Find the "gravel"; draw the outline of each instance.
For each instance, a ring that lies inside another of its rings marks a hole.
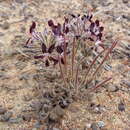
[[[107,90],[110,92],[115,92],[119,90],[117,86],[113,85],[109,85],[108,87],[107,85]]]
[[[10,25],[8,22],[5,22],[1,25],[0,26],[3,30],[5,30],[9,29]]]
[[[5,108],[1,107],[0,108],[0,114],[4,114],[7,110]]]
[[[123,102],[120,102],[118,105],[118,110],[122,112],[125,111],[125,106]]]
[[[2,122],[6,122],[7,121],[12,117],[13,113],[11,112],[6,112],[5,114],[0,116],[0,121]]]
[[[92,123],[91,125],[91,129],[94,130],[100,130],[99,125],[98,127],[97,123]]]

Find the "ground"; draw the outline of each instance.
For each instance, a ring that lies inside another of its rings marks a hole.
[[[20,111],[24,111],[28,104],[34,100],[37,95],[37,92],[35,92],[35,88],[38,84],[34,78],[40,65],[36,65],[31,55],[28,58],[28,53],[23,47],[28,37],[28,30],[30,25],[32,21],[36,21],[40,29],[45,25],[49,19],[54,19],[60,22],[67,13],[83,13],[87,11],[92,11],[95,17],[101,20],[103,25],[105,28],[105,36],[109,42],[113,39],[118,39],[119,43],[116,48],[116,52],[111,61],[112,71],[106,71],[105,76],[112,74],[114,74],[113,79],[105,87],[101,88],[89,95],[89,99],[85,99],[72,103],[66,111],[66,115],[62,121],[63,129],[67,129],[66,130],[74,128],[77,130],[89,129],[90,125],[94,123],[102,123],[99,121],[103,121],[104,125],[102,129],[107,130],[130,130],[130,29],[130,0],[90,0],[46,0],[0,0],[0,105],[13,113],[11,118],[15,118],[22,113]],[[19,123],[12,123],[11,121],[5,122],[0,122],[0,130],[18,130],[25,129],[23,130],[39,129],[35,127],[36,120],[32,120]],[[122,111],[118,109],[121,102],[125,107]],[[49,75],[47,71],[42,74]],[[90,108],[91,103],[96,104]],[[116,92],[115,87],[119,88]],[[114,88],[110,88],[110,86],[114,86]],[[46,78],[44,76],[43,80]]]

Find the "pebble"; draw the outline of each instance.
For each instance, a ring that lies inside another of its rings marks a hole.
[[[8,104],[7,106],[7,110],[8,109],[10,110],[14,108],[14,104]]]
[[[105,126],[105,123],[102,121],[100,121],[96,124],[98,124],[99,128],[101,128]]]
[[[30,122],[32,117],[32,115],[30,114],[24,114],[22,117],[24,121],[26,121]]]
[[[4,33],[0,32],[0,37],[5,35],[4,34]]]
[[[49,116],[49,120],[53,122],[59,122],[63,117],[65,113],[63,109],[58,105],[59,106],[57,106],[50,112]],[[51,123],[51,122],[50,121],[50,123]]]
[[[113,0],[99,0],[101,5],[104,6],[108,6],[113,3]]]
[[[0,108],[0,114],[4,114],[7,110],[5,108],[1,107]]]
[[[51,130],[61,130],[58,128],[54,128]]]
[[[91,125],[91,129],[94,130],[100,130],[99,126],[95,123],[92,123]]]
[[[21,118],[12,118],[14,117],[10,118],[8,122],[11,123],[19,123],[23,121],[23,119]]]
[[[9,120],[13,114],[12,112],[6,112],[5,114],[0,116],[0,120],[1,122],[5,122]]]
[[[32,96],[28,94],[28,95],[23,96],[23,100],[26,101],[31,101],[32,100]]]
[[[42,109],[43,105],[41,102],[37,101],[36,101],[32,103],[31,106],[34,110],[38,112]]]
[[[123,102],[120,102],[118,105],[118,110],[122,112],[125,111],[125,106]]]
[[[117,86],[113,85],[109,85],[108,87],[107,85],[107,90],[110,92],[115,92],[119,90]]]
[[[29,75],[25,73],[24,73],[20,75],[19,76],[19,80],[29,80]]]
[[[41,124],[38,120],[34,125],[34,128],[40,128]]]
[[[5,22],[1,25],[2,29],[6,30],[9,29],[9,25],[10,26],[8,22]]]
[[[130,21],[130,16],[128,15],[122,15],[122,18],[127,19],[127,21]]]
[[[3,18],[5,20],[9,19],[9,15],[4,12],[0,14],[1,18]]]
[[[126,4],[126,2],[127,4],[129,0],[122,0],[122,2]]]
[[[129,87],[130,89],[130,81],[122,80],[122,84],[123,83]]]
[[[16,3],[22,4],[24,1],[22,0],[15,0]]]

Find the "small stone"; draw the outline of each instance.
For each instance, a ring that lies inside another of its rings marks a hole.
[[[119,90],[117,86],[113,85],[109,85],[108,87],[107,85],[107,90],[110,92],[115,92]]]
[[[61,130],[58,128],[54,128],[51,130]]]
[[[9,19],[9,15],[4,12],[1,14],[0,13],[1,18],[3,18],[5,20]],[[5,0],[3,0],[3,1],[4,1]]]
[[[23,100],[25,101],[29,101],[32,100],[32,96],[28,94],[28,95],[23,96]]]
[[[42,109],[43,105],[40,101],[36,101],[32,103],[31,106],[34,110],[38,112]]]
[[[122,2],[126,4],[126,2],[127,4],[129,0],[122,0]]]
[[[8,121],[11,117],[13,113],[11,112],[6,112],[4,115],[0,116],[0,120],[1,122],[5,122]]]
[[[8,104],[7,106],[7,110],[8,109],[10,110],[14,108],[14,104]]]
[[[125,106],[123,102],[120,102],[118,105],[118,110],[122,112],[125,111]]]
[[[59,106],[57,106],[53,109],[49,115],[50,124],[52,122],[60,122],[60,121],[63,117],[65,113],[63,109],[58,105]]]
[[[100,121],[96,124],[98,124],[99,128],[101,128],[105,126],[105,123],[102,121]]]
[[[127,114],[127,119],[130,120],[130,113]]]
[[[14,117],[10,118],[8,122],[11,123],[19,123],[23,121],[23,119],[21,118],[12,118]]]
[[[4,29],[5,30],[9,29],[9,23],[8,22],[4,22],[1,26],[3,30]]]
[[[34,128],[40,128],[41,127],[41,123],[38,121],[34,124]]]
[[[99,0],[101,5],[104,6],[108,6],[113,3],[113,0],[102,0],[104,1],[100,0]]]
[[[91,126],[92,130],[100,130],[99,126],[95,123],[92,123]]]
[[[25,74],[21,74],[19,77],[19,80],[28,80],[29,79],[29,75],[24,73]]]
[[[122,18],[127,19],[125,20],[130,21],[130,16],[128,15],[122,15]]]
[[[26,121],[30,122],[32,117],[32,115],[30,114],[24,114],[22,117],[24,121]]]
[[[23,0],[16,0],[14,1],[20,4],[24,3],[23,2]]]
[[[121,82],[123,83],[129,87],[130,89],[130,81],[124,80]]]
[[[5,35],[4,34],[4,33],[0,32],[0,37]]]
[[[1,107],[0,108],[0,114],[4,114],[7,110],[5,108]]]
[[[91,128],[91,124],[89,123],[90,124],[86,124],[86,127],[85,125],[84,130],[90,129]]]
[[[26,28],[25,27],[21,27],[21,33],[25,33],[26,32]]]

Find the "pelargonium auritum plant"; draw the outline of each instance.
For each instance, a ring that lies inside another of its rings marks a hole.
[[[38,32],[36,27],[36,23],[32,21],[32,24],[29,30],[30,36],[26,43],[27,48],[28,47],[35,45],[34,44],[38,43],[40,44],[40,48],[41,54],[38,54],[34,56],[35,59],[43,61],[44,64],[45,62],[45,67],[54,66],[58,66],[61,73],[61,76],[63,80],[64,86],[65,87],[69,89],[74,89],[77,93],[85,86],[91,83],[95,78],[94,78],[100,71],[105,61],[107,61],[113,49],[116,45],[117,41],[112,42],[111,46],[107,47],[104,43],[105,43],[105,39],[103,38],[103,34],[104,28],[101,24],[99,20],[93,20],[93,16],[92,14],[78,15],[71,14],[66,17],[64,17],[64,21],[63,24],[59,23],[55,23],[53,20],[49,20],[48,23],[48,27],[45,28],[43,32]],[[111,79],[113,77],[109,77],[94,86],[90,88],[95,88],[99,87]],[[85,69],[81,67],[84,62],[86,64]],[[101,59],[99,62],[99,58]]]

